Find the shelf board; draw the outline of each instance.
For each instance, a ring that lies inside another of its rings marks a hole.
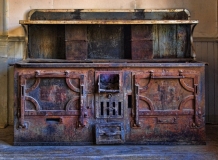
[[[198,22],[198,20],[20,20],[19,23],[23,25],[38,24],[197,24]]]

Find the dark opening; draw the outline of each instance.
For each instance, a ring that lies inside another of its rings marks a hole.
[[[61,118],[46,118],[46,123],[51,124],[56,124],[61,122]]]
[[[21,86],[21,96],[24,96],[24,86]]]
[[[128,108],[132,108],[132,95],[128,95]]]
[[[196,95],[198,92],[198,88],[199,87],[195,86]]]
[[[109,115],[109,102],[107,102],[107,115]]]
[[[121,115],[121,102],[119,102],[118,105],[118,115]]]
[[[113,102],[113,115],[115,115],[115,102]]]
[[[83,86],[81,86],[81,95],[83,95]]]
[[[119,74],[100,74],[100,86],[99,91],[102,92],[119,92]]]
[[[101,115],[104,115],[104,102],[101,102]]]
[[[123,31],[124,29],[124,58],[127,59],[132,59],[131,52],[131,25],[125,25]]]

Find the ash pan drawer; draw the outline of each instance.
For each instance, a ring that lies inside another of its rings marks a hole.
[[[97,123],[95,127],[96,137],[96,144],[121,144],[125,142],[125,137],[123,123],[112,122],[112,123],[98,124]]]

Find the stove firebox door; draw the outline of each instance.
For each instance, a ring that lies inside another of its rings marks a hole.
[[[96,91],[95,96],[96,100],[95,107],[97,122],[95,129],[96,131],[96,143],[99,144],[111,144],[124,143],[124,128],[123,124],[124,118],[124,106],[123,101],[124,103],[123,92],[123,73],[119,71],[97,71],[95,74],[95,80],[97,83],[98,88]]]

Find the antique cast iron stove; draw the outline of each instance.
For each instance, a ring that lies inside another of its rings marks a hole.
[[[22,61],[15,64],[14,77],[15,81],[14,132],[14,145],[76,145],[99,144],[205,144],[205,133],[204,116],[205,108],[204,63],[195,61],[195,54],[192,36],[197,20],[190,20],[190,13],[184,9],[175,10],[33,10],[29,12],[28,19],[19,21],[26,31],[27,43],[27,53]]]

